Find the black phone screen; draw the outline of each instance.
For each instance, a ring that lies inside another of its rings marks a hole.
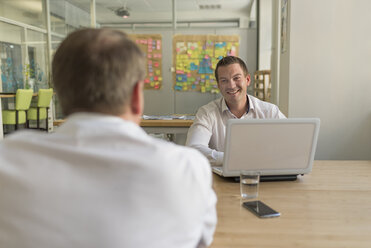
[[[259,217],[263,218],[272,217],[276,217],[280,216],[280,213],[274,210],[262,202],[260,201],[248,201],[250,202],[245,202],[244,201],[243,206],[248,209],[252,212]]]

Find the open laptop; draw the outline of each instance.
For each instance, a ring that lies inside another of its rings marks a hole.
[[[227,122],[223,167],[212,167],[213,172],[224,177],[239,177],[240,170],[250,170],[259,171],[261,175],[261,181],[280,180],[295,180],[299,174],[305,174],[311,172],[316,148],[320,124],[319,118],[291,118],[287,119],[232,119]]]

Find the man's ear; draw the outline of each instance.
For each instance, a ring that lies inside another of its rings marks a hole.
[[[135,85],[132,92],[131,98],[131,102],[130,106],[131,108],[131,112],[135,115],[142,115],[144,106],[143,97],[143,81],[138,81]]]
[[[247,84],[247,86],[249,86],[251,82],[251,79],[250,74],[247,74],[246,78]]]

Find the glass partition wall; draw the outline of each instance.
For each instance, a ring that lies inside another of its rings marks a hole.
[[[0,0],[0,69],[1,77],[0,92],[14,92],[20,88],[31,88],[36,91],[40,88],[49,88],[47,77],[49,73],[49,63],[48,58],[46,28],[43,7],[44,5],[42,0],[28,1],[8,1]]]
[[[51,58],[60,43],[67,34],[79,28],[90,26],[90,12],[82,9],[65,0],[44,0],[18,1],[0,0],[0,92],[7,93],[15,93],[17,89],[33,89],[36,93],[39,89],[53,87],[50,77],[50,72]],[[53,119],[63,118],[56,96],[53,97]],[[12,108],[15,100],[11,98],[3,98],[1,102],[3,108]],[[90,5],[90,0],[82,1]]]

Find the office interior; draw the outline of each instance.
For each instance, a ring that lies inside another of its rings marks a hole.
[[[83,27],[107,27],[121,30],[131,34],[159,34],[162,38],[162,84],[159,90],[145,90],[145,115],[195,114],[200,106],[220,97],[218,93],[184,92],[174,90],[173,77],[173,35],[239,35],[239,56],[246,61],[251,74],[259,70],[271,70],[272,96],[270,101],[278,106],[287,117],[317,117],[321,119],[321,125],[315,160],[371,160],[371,154],[371,48],[371,34],[367,25],[371,22],[371,16],[367,13],[371,6],[371,2],[365,0],[345,1],[326,0],[322,1],[302,0],[277,1],[273,0],[195,0],[189,1],[167,0],[46,0],[12,1],[0,0],[0,48],[1,92],[11,92],[19,88],[33,88],[35,92],[40,88],[52,87],[50,80],[50,65],[53,53],[63,39],[68,33]],[[53,118],[58,119],[63,118],[57,100],[54,96]],[[117,15],[117,10],[124,7],[131,13],[127,19]],[[183,144],[186,136],[179,135],[177,142]],[[253,94],[253,82],[247,91]]]

